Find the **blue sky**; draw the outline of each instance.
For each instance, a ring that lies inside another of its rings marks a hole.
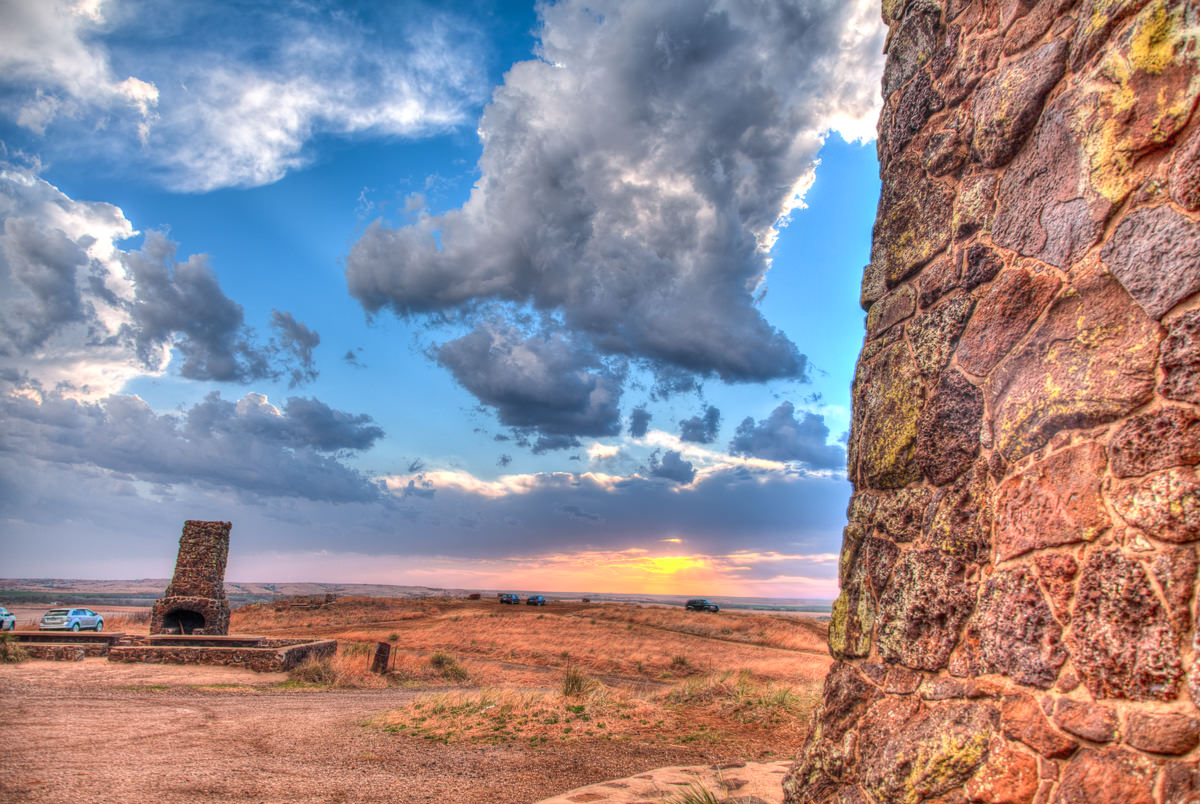
[[[463,587],[832,598],[848,486],[844,470],[850,382],[863,327],[857,294],[878,192],[874,140],[883,30],[872,2],[638,0],[360,4],[0,0],[0,547],[4,577],[159,577],[169,574],[181,522],[190,517],[234,522],[230,580],[361,582]]]

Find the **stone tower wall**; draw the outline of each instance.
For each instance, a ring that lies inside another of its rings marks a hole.
[[[883,0],[889,34],[878,145],[883,181],[872,251],[861,289],[867,330],[854,385],[849,471],[855,490],[848,514],[829,641],[835,659],[814,728],[785,784],[788,802],[1152,804],[1200,802],[1200,656],[1195,595],[1200,517],[1200,96],[1200,2],[1129,0]]]
[[[204,619],[203,632],[207,634],[224,634],[228,632],[229,606],[224,587],[224,580],[228,556],[231,522],[189,520],[184,523],[174,573],[162,599],[153,604],[150,633],[162,633],[172,630],[173,612],[193,612]]]

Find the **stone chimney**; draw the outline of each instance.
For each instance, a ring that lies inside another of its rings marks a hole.
[[[192,634],[223,635],[228,633],[229,608],[224,589],[224,579],[228,554],[231,523],[189,520],[184,523],[174,575],[163,597],[153,605],[150,632],[154,634]]]
[[[813,729],[784,785],[790,804],[1004,802],[1015,804],[1178,804],[1200,801],[1200,660],[1194,599],[1200,531],[1200,204],[1200,4],[1195,0],[883,0],[889,32],[878,145],[883,181],[870,261],[862,283],[867,332],[854,383],[849,473],[853,486],[828,645],[835,659]]]

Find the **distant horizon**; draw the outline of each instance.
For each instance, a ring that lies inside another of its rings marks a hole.
[[[352,589],[359,587],[383,590],[426,590],[433,592],[472,594],[496,594],[508,592],[524,595],[537,594],[566,599],[589,598],[618,600],[640,598],[673,600],[700,597],[721,601],[753,602],[757,601],[829,606],[834,602],[832,598],[730,595],[701,590],[685,593],[620,592],[550,590],[540,587],[468,587],[433,585],[385,584],[327,581],[251,581],[226,579],[224,585],[242,587],[338,587]],[[28,578],[0,578],[0,593],[16,584],[34,585],[39,583],[74,584],[155,584],[165,589],[170,577],[116,578],[110,579],[88,578],[61,578],[44,576]],[[126,592],[123,594],[152,594],[154,589],[143,592]],[[90,594],[76,589],[78,594]]]

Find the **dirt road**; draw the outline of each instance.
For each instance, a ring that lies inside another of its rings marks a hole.
[[[307,802],[442,802],[446,804],[525,804],[580,786],[674,764],[694,764],[730,759],[710,750],[682,746],[654,747],[581,740],[537,747],[446,745],[384,732],[363,724],[376,714],[398,706],[420,693],[412,690],[326,691],[284,691],[275,686],[284,676],[221,668],[112,664],[100,658],[71,663],[32,661],[0,668],[0,801],[75,804],[246,802],[277,804]]]

